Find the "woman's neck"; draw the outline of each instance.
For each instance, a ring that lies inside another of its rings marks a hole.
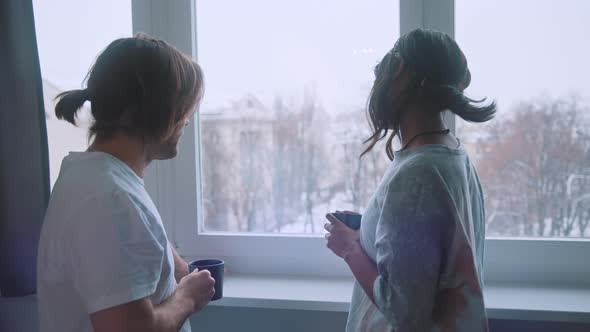
[[[405,115],[400,124],[399,138],[402,147],[410,148],[427,144],[443,144],[453,146],[455,145],[455,139],[449,141],[448,135],[444,135],[444,132],[447,128],[442,118],[442,113],[436,113],[434,116],[433,113],[427,112],[416,106],[406,109]],[[417,136],[425,133],[432,133],[427,135]]]

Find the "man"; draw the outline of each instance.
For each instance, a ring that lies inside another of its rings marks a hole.
[[[190,331],[189,316],[207,305],[214,293],[214,281],[208,271],[196,271],[189,274],[187,265],[169,244],[160,216],[144,187],[143,174],[151,161],[174,158],[178,152],[178,143],[202,96],[203,80],[199,66],[176,49],[161,41],[140,35],[114,41],[100,54],[89,74],[87,89],[68,91],[58,96],[55,115],[74,124],[76,113],[86,101],[90,101],[94,120],[88,135],[94,140],[87,151],[72,153],[64,159],[57,182],[54,187],[41,234],[38,258],[38,287],[40,330],[49,332],[88,331]]]

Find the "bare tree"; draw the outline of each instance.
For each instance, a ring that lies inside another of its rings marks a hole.
[[[370,152],[360,159],[360,155],[364,148],[363,142],[369,135],[369,126],[365,125],[364,111],[360,109],[356,111],[337,115],[338,119],[334,121],[338,127],[342,129],[335,144],[336,151],[338,151],[338,165],[332,166],[341,170],[339,172],[340,176],[339,181],[349,204],[354,211],[360,211],[362,206],[367,203],[373,193],[376,189],[389,163],[381,144],[379,144]]]
[[[281,99],[276,99],[274,107],[274,111],[276,116],[276,120],[273,130],[274,149],[272,157],[273,175],[272,197],[273,199],[273,213],[276,224],[276,229],[279,233],[284,225],[289,224],[295,221],[296,213],[300,209],[299,202],[300,195],[299,181],[295,178],[298,176],[295,163],[297,143],[297,126],[294,126],[296,116],[295,113],[288,109],[283,103]]]
[[[203,186],[203,194],[204,216],[208,228],[215,231],[224,231],[229,229],[228,218],[228,208],[229,184],[227,180],[227,169],[221,165],[229,165],[229,159],[216,126],[210,123],[203,126],[201,138],[201,151]]]
[[[571,236],[576,227],[582,237],[588,224],[588,210],[590,206],[590,175],[590,145],[588,139],[590,122],[586,116],[588,110],[573,98],[569,100],[554,100],[521,104],[511,112],[512,118],[499,120],[488,129],[486,138],[477,143],[479,150],[477,164],[486,188],[491,188],[488,192],[488,207],[493,220],[488,219],[490,233],[505,233],[500,227],[508,227],[499,220],[508,220],[508,216],[522,214],[526,217],[514,219],[510,235]]]
[[[302,103],[287,106],[279,98],[275,104],[276,120],[274,134],[275,145],[273,151],[275,168],[273,177],[274,201],[274,212],[278,225],[279,230],[285,224],[293,222],[301,210],[305,211],[304,230],[308,230],[312,233],[316,231],[314,223],[314,206],[322,201],[322,176],[327,171],[326,166],[327,160],[325,121],[327,116],[318,101],[314,93],[306,95]],[[285,211],[289,211],[288,215]]]

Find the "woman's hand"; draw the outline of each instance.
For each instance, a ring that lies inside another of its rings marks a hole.
[[[332,214],[325,215],[329,222],[323,226],[330,233],[326,233],[327,247],[340,257],[347,263],[356,279],[372,302],[375,303],[373,291],[373,286],[378,276],[378,270],[376,265],[364,251],[360,244],[360,231],[351,229],[332,215]],[[355,213],[346,211],[346,213]]]
[[[360,234],[359,230],[353,230],[340,221],[331,214],[327,214],[326,218],[329,222],[324,225],[324,227],[328,232],[325,236],[327,243],[327,247],[331,250],[338,256],[344,259],[351,252],[360,247]]]

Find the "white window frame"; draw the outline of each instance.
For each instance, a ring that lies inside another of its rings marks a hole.
[[[199,208],[202,203],[200,173],[198,114],[186,129],[180,145],[180,155],[173,160],[155,162],[146,173],[146,186],[164,220],[170,240],[187,260],[206,257],[224,259],[230,271],[235,273],[334,276],[348,276],[350,272],[343,262],[326,248],[323,236],[319,235],[218,233],[204,233],[200,227],[202,216]],[[485,282],[574,285],[590,285],[590,264],[584,264],[590,251],[590,241],[577,239],[518,238],[487,238],[485,252]],[[132,0],[134,32],[145,32],[174,44],[183,51],[196,57],[196,0]],[[419,27],[436,29],[454,35],[454,0],[400,0],[400,34]],[[454,131],[454,117],[447,114],[447,122]]]

